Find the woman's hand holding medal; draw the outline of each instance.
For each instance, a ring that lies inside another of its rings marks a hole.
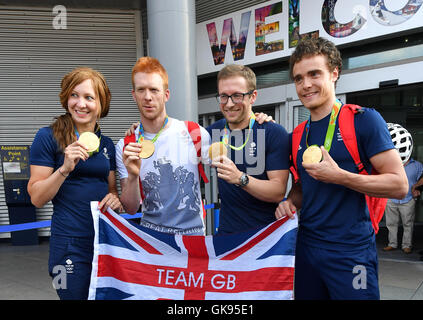
[[[67,146],[64,152],[64,162],[60,171],[61,174],[65,176],[69,175],[73,170],[81,158],[85,162],[94,152],[98,151],[100,141],[96,134],[89,132],[85,132],[79,136],[78,140],[71,144]]]
[[[342,171],[337,164],[329,154],[327,150],[321,145],[320,149],[322,156],[321,161],[315,162],[314,163],[303,157],[303,162],[302,164],[307,173],[312,177],[317,180],[328,183],[336,183],[337,181],[342,181],[342,179],[340,180],[339,175]],[[314,157],[309,157],[315,159],[319,157],[315,154]],[[306,154],[306,152],[303,153]]]
[[[64,162],[62,166],[61,173],[61,174],[66,176],[71,172],[72,172],[77,164],[82,158],[83,162],[89,158],[88,149],[80,142],[79,141],[75,141],[75,142],[67,146],[64,152]]]

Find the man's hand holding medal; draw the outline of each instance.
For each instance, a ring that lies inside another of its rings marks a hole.
[[[131,142],[125,147],[122,155],[122,159],[125,166],[128,172],[128,175],[138,177],[140,172],[141,162],[140,154],[142,151],[142,145],[139,143],[135,142]]]
[[[324,143],[324,146],[313,145],[309,146],[308,143],[308,134],[309,134],[311,118],[308,121],[306,125],[306,142],[307,148],[303,154],[303,161],[302,163],[303,167],[310,176],[317,180],[328,183],[336,183],[343,180],[339,175],[342,171],[329,154],[329,151],[331,147],[335,129],[335,125],[337,117],[342,106],[342,104],[338,99],[333,106],[327,131]]]
[[[124,150],[123,155],[123,162],[128,171],[128,174],[138,176],[140,172],[141,159],[146,159],[152,156],[155,150],[154,143],[149,140],[144,140],[140,142],[132,142],[127,145]]]
[[[327,150],[322,146],[313,145],[306,149],[303,155],[303,160],[302,165],[308,174],[315,179],[327,183],[334,183],[339,180],[339,174],[341,170],[337,164],[329,154]]]
[[[146,140],[144,137],[144,131],[143,126],[141,121],[137,124],[133,124],[126,134],[128,135],[132,134],[135,130],[135,125],[139,125],[138,140],[136,143],[134,142],[129,143],[124,149],[123,156],[123,162],[127,170],[129,175],[139,176],[140,172],[141,163],[141,159],[148,159],[153,155],[155,151],[155,147],[154,143],[158,138],[168,123],[170,119],[166,116],[163,124],[160,130],[156,133],[155,137],[151,140]]]
[[[238,147],[231,146],[229,143],[228,134],[228,128],[226,127],[225,135],[220,142],[212,143],[209,149],[209,157],[212,162],[211,165],[217,169],[218,178],[220,178],[231,184],[239,185],[242,175],[243,177],[244,173],[240,171],[232,160],[228,158],[228,147],[229,147],[235,150],[240,150],[244,148],[249,139],[249,135],[253,125],[256,120],[260,124],[271,121],[275,122],[272,117],[264,113],[251,113],[250,118],[249,128],[249,132],[246,140],[242,146]]]
[[[216,142],[210,145],[209,152],[209,156],[212,161],[212,166],[216,168],[218,177],[228,182],[228,183],[235,184],[239,183],[239,179],[242,174],[235,165],[232,160],[227,157],[228,151],[227,147],[225,146],[223,142]]]

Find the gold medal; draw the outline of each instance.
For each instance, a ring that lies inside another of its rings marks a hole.
[[[149,158],[150,157],[154,154],[155,150],[155,148],[154,143],[150,140],[144,140],[140,142],[142,150],[141,151],[139,155],[140,158],[145,159]]]
[[[303,154],[303,163],[308,164],[319,163],[322,159],[323,156],[320,147],[316,145],[311,145],[313,146],[308,147]]]
[[[141,146],[142,149],[139,155],[140,159],[146,159],[150,157],[154,154],[155,150],[154,142],[156,141],[166,126],[168,122],[169,119],[167,114],[162,127],[152,140],[145,140],[144,135],[144,131],[143,127],[142,122],[140,122],[139,131],[138,142]]]
[[[212,160],[217,157],[224,155],[227,156],[227,149],[225,145],[221,142],[216,142],[212,144],[211,144],[209,148],[209,158]]]
[[[93,152],[97,151],[100,145],[100,141],[96,134],[95,134],[91,132],[85,132],[81,134],[78,140],[78,141],[86,147],[89,154],[90,155],[92,155]]]

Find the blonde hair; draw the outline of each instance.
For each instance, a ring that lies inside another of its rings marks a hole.
[[[247,84],[247,87],[249,91],[256,90],[256,76],[252,69],[247,66],[239,65],[235,64],[231,64],[226,66],[222,69],[219,72],[217,76],[217,84],[218,86],[220,80],[226,79],[238,76],[242,77],[246,80]]]
[[[111,93],[104,77],[100,72],[88,67],[78,67],[73,70],[64,76],[61,82],[61,90],[59,96],[62,107],[66,110],[66,114],[56,117],[54,122],[52,123],[51,127],[53,131],[53,135],[57,142],[59,147],[63,152],[66,146],[74,142],[76,138],[73,120],[68,110],[67,102],[75,87],[84,81],[89,79],[92,80],[93,88],[99,103],[100,111],[98,116],[101,118],[106,117],[109,111],[111,98]]]

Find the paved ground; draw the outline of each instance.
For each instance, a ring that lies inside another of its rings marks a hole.
[[[379,264],[379,279],[381,299],[388,300],[423,300],[423,261],[419,261],[421,256],[419,252],[423,250],[423,225],[416,225],[414,231],[414,246],[412,254],[404,254],[400,248],[394,251],[386,252],[382,250],[387,244],[387,229],[382,227],[377,237]],[[399,232],[399,239],[401,239],[401,229]]]
[[[40,245],[36,246],[13,246],[9,243],[0,243],[0,300],[54,300],[58,299],[57,295],[51,284],[51,279],[48,274],[48,270],[47,266],[49,246],[47,241],[41,241]]]
[[[4,241],[0,242],[0,300],[57,300],[58,298],[51,284],[51,280],[48,274],[47,266],[48,256],[48,239],[41,239],[40,244],[35,246],[14,246],[8,241]],[[392,252],[383,252],[382,249],[386,242],[386,230],[382,229],[378,236],[379,272],[381,299],[386,300],[423,300],[423,261],[419,260],[420,256],[417,252],[423,249],[423,227],[416,228],[418,236],[413,253],[406,255],[400,249]]]

